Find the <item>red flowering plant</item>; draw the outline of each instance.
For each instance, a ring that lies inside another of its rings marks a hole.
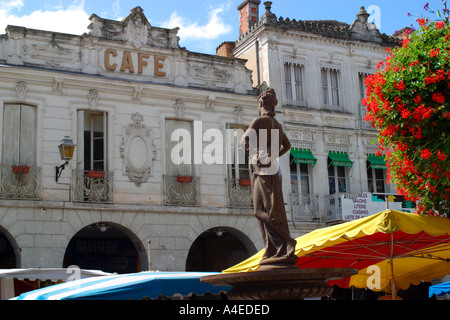
[[[362,103],[368,108],[366,118],[378,132],[379,152],[384,152],[388,170],[388,179],[396,183],[399,193],[416,203],[418,213],[450,217],[450,56],[450,25],[446,6],[443,17],[439,16],[439,20],[431,21],[426,18],[417,19],[419,28],[410,32],[401,45],[392,49],[386,49],[389,54],[385,61],[379,63],[377,73],[366,78],[367,94]]]

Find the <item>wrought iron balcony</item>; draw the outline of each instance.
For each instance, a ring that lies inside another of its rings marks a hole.
[[[108,203],[113,201],[113,172],[93,171],[74,171],[75,178],[74,201],[97,203]]]
[[[228,193],[227,202],[228,207],[249,208],[253,207],[252,191],[251,190],[250,180],[226,179],[228,189]]]
[[[1,165],[0,174],[0,198],[15,199],[40,199],[41,168],[24,166],[19,166]]]
[[[178,176],[164,175],[164,189],[165,205],[182,206],[200,206],[201,202],[200,191],[200,178],[191,176]]]
[[[292,194],[291,196],[292,216],[294,221],[303,222],[320,222],[319,205],[319,199],[318,195],[300,194]]]

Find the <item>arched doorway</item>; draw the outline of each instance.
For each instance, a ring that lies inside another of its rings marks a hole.
[[[11,242],[9,234],[0,227],[0,269],[18,268],[19,264],[17,260],[13,244]]]
[[[189,251],[186,263],[186,271],[212,271],[219,272],[244,260],[256,253],[256,249],[250,239],[243,233],[235,229],[227,227],[216,227],[203,232],[193,243]]]
[[[118,225],[111,223],[94,223],[82,229],[72,238],[67,247],[64,258],[64,267],[75,265],[83,269],[88,269],[101,270],[106,272],[127,273],[139,272],[141,269],[138,249],[136,248],[137,242],[133,242],[130,238],[126,229]]]

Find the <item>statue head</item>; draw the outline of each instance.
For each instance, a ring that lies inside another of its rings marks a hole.
[[[264,115],[275,116],[275,107],[278,103],[278,102],[274,89],[270,88],[261,93],[258,98],[258,103],[259,111],[260,115]]]

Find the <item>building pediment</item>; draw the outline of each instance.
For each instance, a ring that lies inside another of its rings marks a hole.
[[[91,23],[88,27],[90,36],[104,39],[120,41],[132,44],[137,50],[143,46],[152,46],[162,48],[180,48],[179,43],[180,38],[177,35],[179,28],[168,29],[155,27],[152,27],[143,12],[144,10],[139,6],[131,10],[131,13],[121,21],[119,21],[104,19],[94,14],[90,18]]]

